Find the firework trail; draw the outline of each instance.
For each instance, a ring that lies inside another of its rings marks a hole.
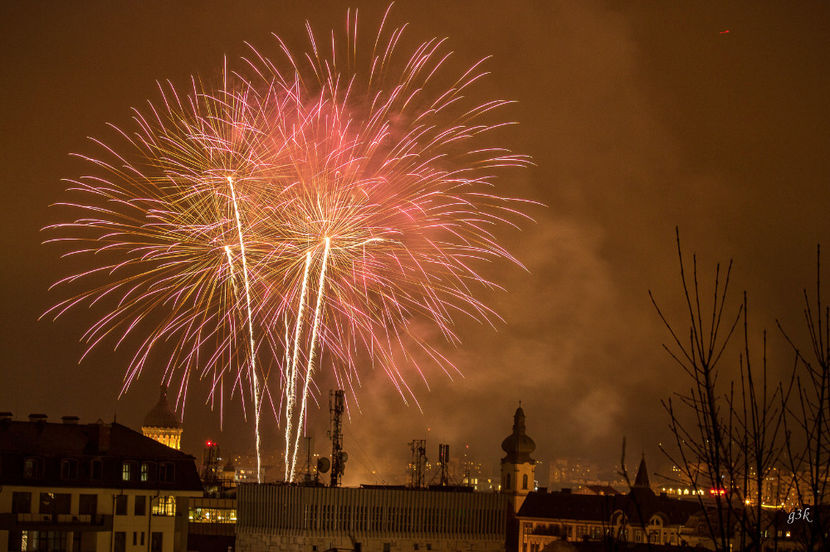
[[[242,260],[247,320],[250,354],[250,377],[252,385],[252,392],[255,426],[255,447],[257,463],[257,482],[261,481],[261,445],[260,422],[261,415],[259,402],[260,398],[260,387],[256,369],[256,350],[254,342],[253,319],[251,305],[251,296],[246,254],[241,219],[232,176],[228,176],[227,179],[231,193],[231,199],[233,206],[239,241],[240,255]],[[228,246],[224,247],[229,254]]]
[[[347,12],[345,38],[319,41],[307,23],[309,50],[296,56],[276,37],[279,55],[273,59],[253,49],[233,72],[223,71],[223,86],[213,92],[194,79],[186,96],[164,85],[160,107],[150,104],[146,115],[135,111],[135,132],[117,131],[127,147],[123,154],[100,142],[108,161],[84,157],[107,176],[85,176],[69,182],[76,201],[62,204],[83,214],[71,222],[49,227],[68,248],[67,255],[83,257],[90,267],[57,282],[80,290],[48,311],[53,317],[84,304],[106,311],[83,336],[89,351],[108,339],[120,344],[135,338],[140,342],[124,378],[124,392],[139,375],[153,352],[167,359],[164,378],[181,377],[179,399],[183,404],[191,376],[210,380],[210,400],[221,399],[225,380],[252,404],[259,473],[260,419],[264,404],[284,431],[284,479],[294,481],[300,437],[317,393],[316,376],[327,366],[338,387],[349,389],[356,402],[362,369],[382,369],[405,403],[418,402],[408,382],[412,374],[423,379],[422,362],[437,365],[451,377],[457,370],[435,345],[413,331],[414,320],[428,321],[451,346],[460,343],[453,327],[461,316],[492,325],[499,317],[475,295],[482,289],[501,289],[482,274],[483,266],[504,260],[520,264],[498,241],[498,229],[523,222],[526,202],[504,194],[496,184],[504,170],[529,165],[529,159],[499,146],[499,135],[508,122],[491,120],[507,100],[476,101],[475,84],[487,74],[481,61],[454,71],[445,39],[433,39],[405,48],[404,25],[387,28],[388,9],[369,48],[360,48],[356,12]],[[281,388],[272,394],[268,382]]]
[[[148,115],[134,110],[135,130],[131,133],[112,127],[125,147],[121,153],[95,139],[104,152],[101,158],[79,156],[105,174],[84,176],[70,181],[69,190],[77,201],[58,204],[83,214],[72,222],[46,227],[59,235],[46,241],[68,245],[66,256],[84,257],[88,267],[59,281],[54,286],[81,287],[81,291],[51,308],[43,316],[59,317],[69,309],[85,304],[110,309],[104,316],[91,325],[82,338],[87,345],[85,355],[107,338],[114,339],[116,348],[133,338],[141,341],[125,373],[122,394],[137,379],[154,351],[167,357],[163,380],[180,379],[178,403],[183,412],[188,382],[193,375],[211,380],[209,400],[221,403],[226,378],[241,395],[250,391],[259,459],[260,378],[257,369],[249,256],[262,254],[263,245],[245,243],[242,210],[253,208],[238,194],[234,174],[253,179],[264,164],[257,156],[258,131],[249,125],[251,107],[243,91],[228,92],[226,87],[210,94],[194,79],[187,95],[181,95],[170,85],[160,85],[161,105],[149,104]],[[236,282],[235,252],[241,260],[242,294]],[[255,224],[253,213],[244,220]]]
[[[360,365],[383,368],[405,402],[417,401],[406,380],[404,366],[422,374],[417,356],[423,354],[450,375],[456,370],[434,345],[410,331],[412,319],[429,319],[452,345],[459,342],[453,328],[459,315],[490,323],[498,316],[474,296],[477,288],[499,288],[480,273],[481,265],[502,259],[517,262],[498,242],[496,229],[523,220],[522,202],[498,193],[495,182],[502,169],[527,165],[530,160],[496,145],[499,129],[511,123],[486,121],[491,114],[511,102],[504,100],[472,101],[474,84],[486,75],[481,61],[452,76],[444,40],[434,39],[416,45],[409,56],[402,53],[404,26],[386,29],[388,11],[366,53],[359,48],[357,18],[354,12],[347,13],[345,40],[339,41],[335,32],[322,44],[307,23],[309,50],[296,55],[276,36],[281,59],[273,59],[252,48],[243,72],[257,93],[267,126],[263,157],[269,159],[268,185],[258,188],[255,202],[270,214],[259,224],[260,238],[279,251],[279,263],[262,265],[261,272],[273,283],[262,311],[263,319],[289,326],[282,348],[290,352],[284,364],[285,480],[294,480],[299,440],[315,390],[315,375],[323,365],[331,365],[337,384],[355,391],[360,384]]]

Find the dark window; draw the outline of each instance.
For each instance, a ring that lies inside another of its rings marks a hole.
[[[387,542],[383,544],[383,552],[391,552],[391,543]]]
[[[432,549],[431,543],[427,543],[426,545],[426,549],[429,551],[433,550]]]
[[[173,482],[175,479],[175,468],[173,463],[165,462],[159,465],[159,472],[158,477],[159,481],[168,482]]]
[[[137,545],[138,541],[137,532],[135,531],[133,531],[132,536],[132,545],[135,546]]]
[[[23,478],[28,479],[39,479],[42,474],[42,464],[41,459],[33,457],[29,457],[24,460]]]
[[[68,480],[76,480],[78,477],[78,461],[75,459],[63,459],[61,462],[61,479]]]
[[[71,514],[71,494],[67,493],[55,493],[55,514]]]
[[[135,497],[135,502],[134,515],[139,516],[146,516],[146,496],[141,495]]]
[[[163,540],[163,533],[159,532],[151,532],[151,552],[162,552]]]
[[[354,552],[362,552],[362,543],[360,542],[354,542],[353,548]]]
[[[143,546],[144,546],[145,542],[145,533],[142,531],[140,534],[140,545]]]
[[[42,514],[53,514],[53,503],[54,495],[51,493],[40,493],[39,500],[39,505],[38,512]]]
[[[84,515],[93,515],[93,516],[97,514],[97,495],[91,494],[80,494],[79,499],[79,514]]]
[[[32,497],[31,492],[12,492],[12,513],[24,513],[26,514],[31,513],[31,505]]]
[[[524,490],[528,489],[528,478],[527,474],[524,474],[523,476],[522,485]]]
[[[114,552],[126,552],[126,532],[115,532],[114,535],[114,547],[113,545]]]
[[[128,499],[127,495],[116,495],[115,498],[115,515],[127,515],[127,499]]]
[[[93,459],[90,463],[90,478],[93,480],[101,480],[103,475],[102,462],[100,459]]]
[[[71,494],[65,493],[40,493],[39,513],[44,514],[70,514],[71,498]]]
[[[418,543],[414,543],[413,546],[414,550],[419,550],[419,545]]]
[[[510,490],[511,486],[511,477],[509,473],[505,474],[505,488],[506,490]]]

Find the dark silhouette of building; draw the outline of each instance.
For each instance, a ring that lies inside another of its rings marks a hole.
[[[683,501],[656,494],[650,489],[646,462],[642,458],[632,489],[626,494],[573,494],[567,490],[559,492],[533,492],[528,494],[517,515],[519,526],[519,548],[525,552],[539,552],[558,540],[574,543],[611,541],[660,545],[680,545],[688,535],[693,517],[702,510],[696,501]]]
[[[530,455],[536,448],[535,442],[526,434],[525,414],[520,405],[515,412],[512,433],[503,440],[501,447],[506,454],[501,460],[502,484],[502,492],[510,495],[514,513],[518,512],[527,494],[534,490],[535,462]]]
[[[202,496],[202,488],[193,458],[117,423],[78,424],[78,417],[64,416],[61,423],[49,423],[45,415],[30,414],[29,421],[15,421],[9,412],[0,415],[0,552],[48,551],[63,552],[125,552],[129,549],[151,552],[171,552],[185,549],[187,529],[186,498]]]

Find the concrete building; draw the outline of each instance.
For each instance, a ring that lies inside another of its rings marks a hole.
[[[78,424],[78,417],[63,417],[61,423],[49,423],[44,415],[30,415],[29,421],[15,421],[9,412],[0,415],[0,552],[177,552],[186,550],[187,526],[187,508],[181,505],[189,497],[201,497],[202,489],[193,458],[159,443],[117,423]]]
[[[398,487],[334,488],[293,486],[273,484],[242,484],[238,489],[238,516],[236,545],[239,552],[285,552],[289,551],[320,552],[333,549],[345,549],[360,552],[408,552],[417,551],[448,552],[502,552],[505,548],[506,517],[508,505],[504,495],[497,493],[476,493],[468,488],[449,488],[417,489]]]
[[[145,417],[141,430],[142,434],[164,445],[176,450],[180,450],[181,446],[181,437],[183,430],[178,417],[170,407],[167,398],[167,388],[163,384],[160,389],[160,397],[157,403],[148,413]]]

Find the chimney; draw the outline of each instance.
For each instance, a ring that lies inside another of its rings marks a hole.
[[[63,424],[72,425],[77,425],[79,421],[79,417],[77,416],[62,416],[61,419]]]
[[[28,417],[30,422],[46,422],[47,418],[48,418],[46,414],[38,413],[30,413]]]
[[[8,421],[12,420],[13,416],[13,412],[3,411],[5,412],[0,412],[0,421]]]

